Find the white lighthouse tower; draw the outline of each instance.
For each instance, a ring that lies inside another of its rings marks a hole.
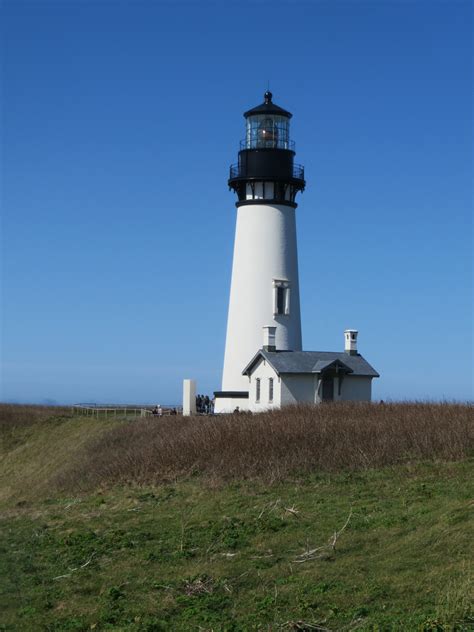
[[[238,406],[242,411],[248,407],[249,377],[241,375],[250,358],[263,346],[263,330],[272,332],[271,339],[264,344],[282,351],[300,351],[302,347],[295,210],[297,206],[295,199],[298,192],[305,189],[304,167],[294,164],[294,144],[289,133],[291,113],[272,103],[272,93],[266,91],[264,103],[246,112],[246,137],[241,143],[237,164],[231,166],[229,184],[238,196],[236,229],[222,386],[222,390],[215,392],[215,412],[233,411]]]

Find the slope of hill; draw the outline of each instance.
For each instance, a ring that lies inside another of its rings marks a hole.
[[[145,421],[99,420],[70,416],[67,410],[0,407],[2,442],[1,488],[0,629],[9,630],[421,630],[471,630],[474,626],[472,583],[473,499],[472,408],[465,406],[408,404],[384,406],[335,406],[295,409],[266,415]]]

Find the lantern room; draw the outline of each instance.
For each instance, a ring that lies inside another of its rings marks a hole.
[[[266,91],[264,97],[264,103],[246,112],[244,115],[246,119],[246,140],[245,138],[243,149],[260,149],[264,148],[275,149],[290,149],[289,124],[292,115],[272,102],[272,92]]]
[[[264,102],[244,113],[246,121],[246,138],[240,142],[238,162],[230,167],[229,187],[235,190],[238,196],[238,204],[260,201],[261,204],[270,201],[296,206],[295,199],[297,192],[304,190],[305,184],[303,166],[294,164],[294,142],[290,140],[289,125],[292,114],[274,103],[271,92],[265,91]]]

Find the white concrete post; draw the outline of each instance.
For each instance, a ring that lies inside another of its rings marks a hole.
[[[183,416],[188,416],[196,414],[196,381],[192,379],[183,379]]]

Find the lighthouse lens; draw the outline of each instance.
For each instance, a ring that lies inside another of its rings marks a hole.
[[[263,120],[258,129],[258,140],[259,146],[264,147],[276,147],[278,142],[278,129],[274,122],[272,118],[267,118]]]

